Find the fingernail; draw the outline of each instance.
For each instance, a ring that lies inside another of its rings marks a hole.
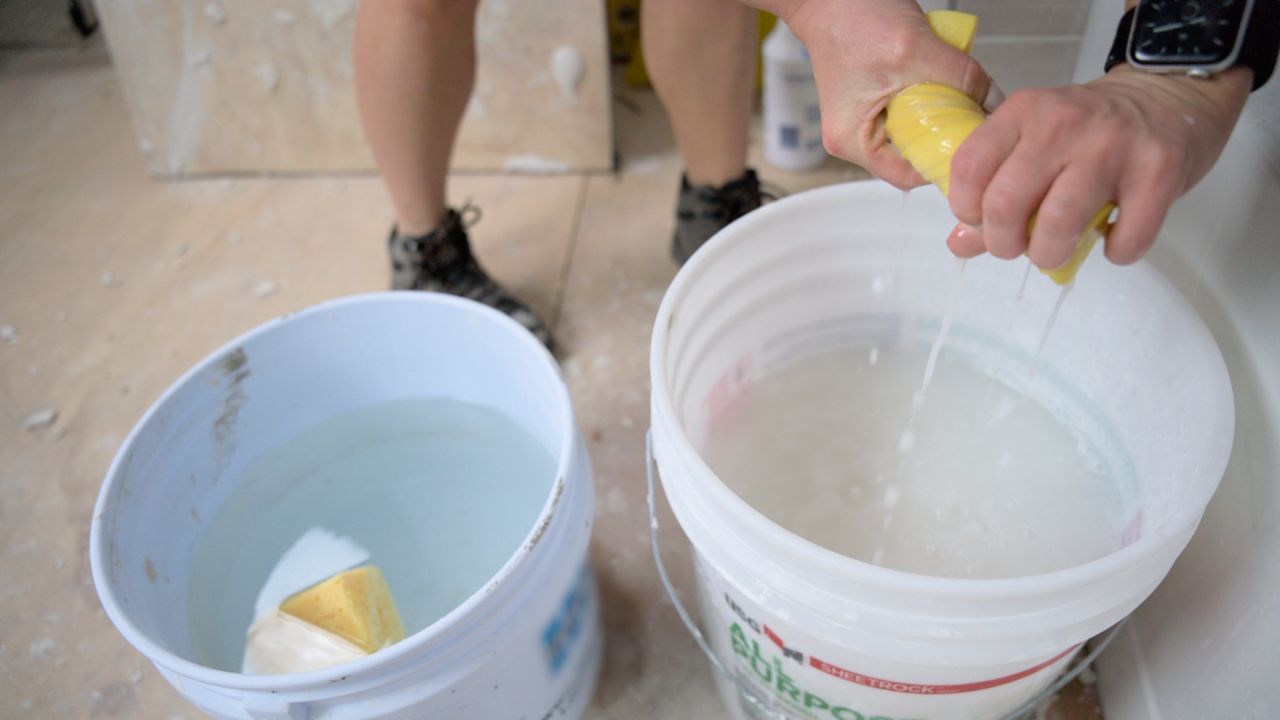
[[[981,231],[963,223],[957,223],[950,233],[947,242],[948,246],[953,247],[957,244],[964,248],[975,245],[980,247],[983,243]]]
[[[988,92],[982,104],[983,108],[989,113],[993,112],[1001,104],[1005,101],[1006,97],[1004,93],[993,79],[989,87]]]

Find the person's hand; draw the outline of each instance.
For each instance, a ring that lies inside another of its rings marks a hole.
[[[819,92],[824,146],[830,154],[855,163],[899,188],[907,189],[926,183],[886,141],[882,113],[893,96],[910,85],[932,81],[958,88],[982,104],[987,98],[991,82],[977,61],[934,36],[920,7],[914,0],[807,0],[776,6],[758,0],[751,3],[777,11],[809,51]]]
[[[1170,205],[1206,174],[1222,151],[1249,93],[1251,72],[1240,67],[1209,80],[1156,75],[1121,66],[1090,84],[1021,91],[1010,96],[958,149],[951,164],[950,205],[961,222],[947,240],[956,255],[967,258],[985,252],[1009,260],[1026,252],[1033,263],[1048,270],[1062,266],[1070,257],[1089,219],[1109,201],[1119,205],[1118,221],[1106,238],[1106,256],[1121,265],[1139,260],[1152,245]],[[1028,221],[1035,214],[1034,232],[1028,237]]]

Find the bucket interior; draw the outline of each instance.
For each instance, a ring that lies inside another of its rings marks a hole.
[[[1220,480],[1232,440],[1234,411],[1228,376],[1216,344],[1189,304],[1150,266],[1116,267],[1099,253],[1086,263],[1031,376],[1037,346],[1060,289],[1048,279],[1033,271],[1023,298],[1015,303],[1026,265],[983,256],[969,261],[960,278],[946,350],[1030,392],[1065,424],[1084,436],[1105,465],[1124,519],[1110,543],[1114,551],[1191,531]],[[942,196],[930,188],[905,196],[884,183],[857,183],[805,193],[764,208],[724,230],[676,280],[660,313],[658,332],[666,332],[658,391],[666,393],[679,428],[696,453],[729,406],[758,381],[799,358],[841,347],[883,347],[898,343],[930,346],[938,332],[957,265],[943,242],[954,221]]]
[[[551,359],[534,339],[508,319],[475,304],[439,295],[387,293],[332,302],[266,325],[216,353],[175,384],[136,428],[112,468],[94,529],[101,595],[123,618],[113,618],[135,644],[141,640],[188,661],[234,672],[260,584],[296,534],[276,533],[278,547],[232,548],[225,536],[218,567],[229,570],[224,578],[215,571],[193,579],[193,565],[212,522],[235,495],[242,477],[272,451],[315,426],[369,406],[417,398],[445,398],[505,417],[548,461],[545,493],[531,497],[536,506],[502,558],[510,559],[550,505],[550,487],[564,472],[572,430],[567,394]],[[467,522],[465,537],[445,536],[414,550],[427,582],[456,583],[463,599],[478,590],[499,568],[487,568],[480,576],[467,567],[467,538],[511,521],[507,513],[479,512]],[[314,524],[310,519],[289,516],[288,507],[264,509],[261,523]],[[420,507],[398,508],[406,517],[440,522],[429,499]],[[335,435],[329,457],[341,459],[344,442],[359,442]],[[396,598],[408,627],[418,611]],[[268,491],[253,499],[271,505]],[[194,595],[203,612],[191,614]]]

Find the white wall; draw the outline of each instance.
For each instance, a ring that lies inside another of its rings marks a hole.
[[[1136,613],[1125,633],[1102,659],[1099,677],[1107,718],[1117,720],[1273,720],[1280,717],[1280,80],[1274,80],[1251,99],[1227,149],[1210,176],[1174,207],[1151,258],[1193,302],[1218,339],[1231,374],[1237,407],[1236,438],[1230,465],[1195,537],[1162,586]],[[1120,0],[1098,0],[1090,17],[1075,76],[1082,81],[1098,75],[1122,8]]]
[[[1007,94],[1022,88],[1062,85],[1070,81],[1089,12],[1090,0],[953,0],[956,9],[976,14],[979,18],[979,32],[972,52]]]

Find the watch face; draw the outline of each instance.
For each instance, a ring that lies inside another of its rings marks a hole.
[[[1228,60],[1236,44],[1248,0],[1146,0],[1139,5],[1135,15],[1130,50],[1132,58],[1140,63],[1158,65],[1211,65]]]

